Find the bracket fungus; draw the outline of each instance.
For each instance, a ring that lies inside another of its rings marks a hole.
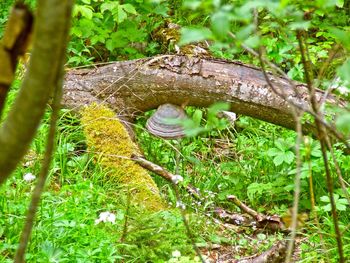
[[[146,124],[146,128],[151,134],[164,139],[179,139],[185,136],[184,128],[179,123],[187,118],[187,116],[183,108],[179,106],[173,104],[164,104],[159,106],[155,113],[148,119]]]

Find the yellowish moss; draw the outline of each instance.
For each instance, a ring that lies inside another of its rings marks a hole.
[[[105,168],[109,175],[125,186],[128,190],[132,191],[132,202],[151,210],[160,210],[164,208],[164,204],[159,194],[159,190],[151,177],[147,171],[129,159],[133,153],[138,154],[138,147],[133,143],[122,123],[115,117],[115,113],[108,108],[102,105],[93,104],[83,109],[82,114],[82,122],[87,140],[88,147],[99,157],[98,162]]]

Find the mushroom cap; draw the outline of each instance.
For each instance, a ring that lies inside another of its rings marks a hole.
[[[171,104],[164,104],[159,106],[155,113],[148,119],[146,125],[146,129],[152,134],[159,137],[166,139],[175,139],[184,137],[185,133],[184,128],[180,125],[178,123],[179,120],[186,120],[187,116],[184,110],[179,106]]]

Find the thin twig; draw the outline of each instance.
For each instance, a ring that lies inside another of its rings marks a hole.
[[[232,202],[241,209],[241,210],[254,218],[259,221],[260,220],[265,217],[265,216],[261,214],[249,207],[241,201],[234,195],[228,195],[226,198],[231,202]]]
[[[142,167],[160,176],[169,182],[173,184],[177,184],[181,179],[180,179],[175,175],[171,173],[162,167],[152,162],[147,160],[140,156],[134,155],[130,158]],[[188,186],[184,186],[184,187],[189,194],[195,198],[195,199],[200,200],[200,194],[197,189],[190,185],[186,185]]]

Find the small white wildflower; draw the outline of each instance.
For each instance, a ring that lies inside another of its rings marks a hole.
[[[340,86],[336,89],[343,95],[348,95],[349,93],[349,89],[347,87],[343,86]]]
[[[185,204],[184,205],[181,201],[177,201],[176,203],[176,207],[181,208],[179,209],[185,210],[186,207]]]
[[[31,173],[28,173],[23,176],[23,180],[27,182],[30,182],[36,179],[36,176]]]
[[[176,54],[180,54],[181,52],[180,47],[177,45],[174,46],[176,53]]]
[[[177,250],[176,250],[172,252],[172,257],[177,258],[181,257],[181,252]]]
[[[109,218],[108,216],[107,221],[113,223],[111,224],[115,224],[116,217],[115,214],[111,213],[110,212]]]
[[[178,184],[178,183],[183,181],[183,177],[180,175],[175,175],[172,177],[172,181],[174,184]]]
[[[348,95],[350,91],[344,84],[346,84],[338,77],[337,77],[331,82],[333,82],[331,87],[332,89],[336,89],[343,95]]]
[[[112,222],[110,223],[115,224],[116,217],[115,214],[111,213],[107,211],[108,212],[101,212],[98,219],[95,220],[95,224],[99,224],[101,222]]]

